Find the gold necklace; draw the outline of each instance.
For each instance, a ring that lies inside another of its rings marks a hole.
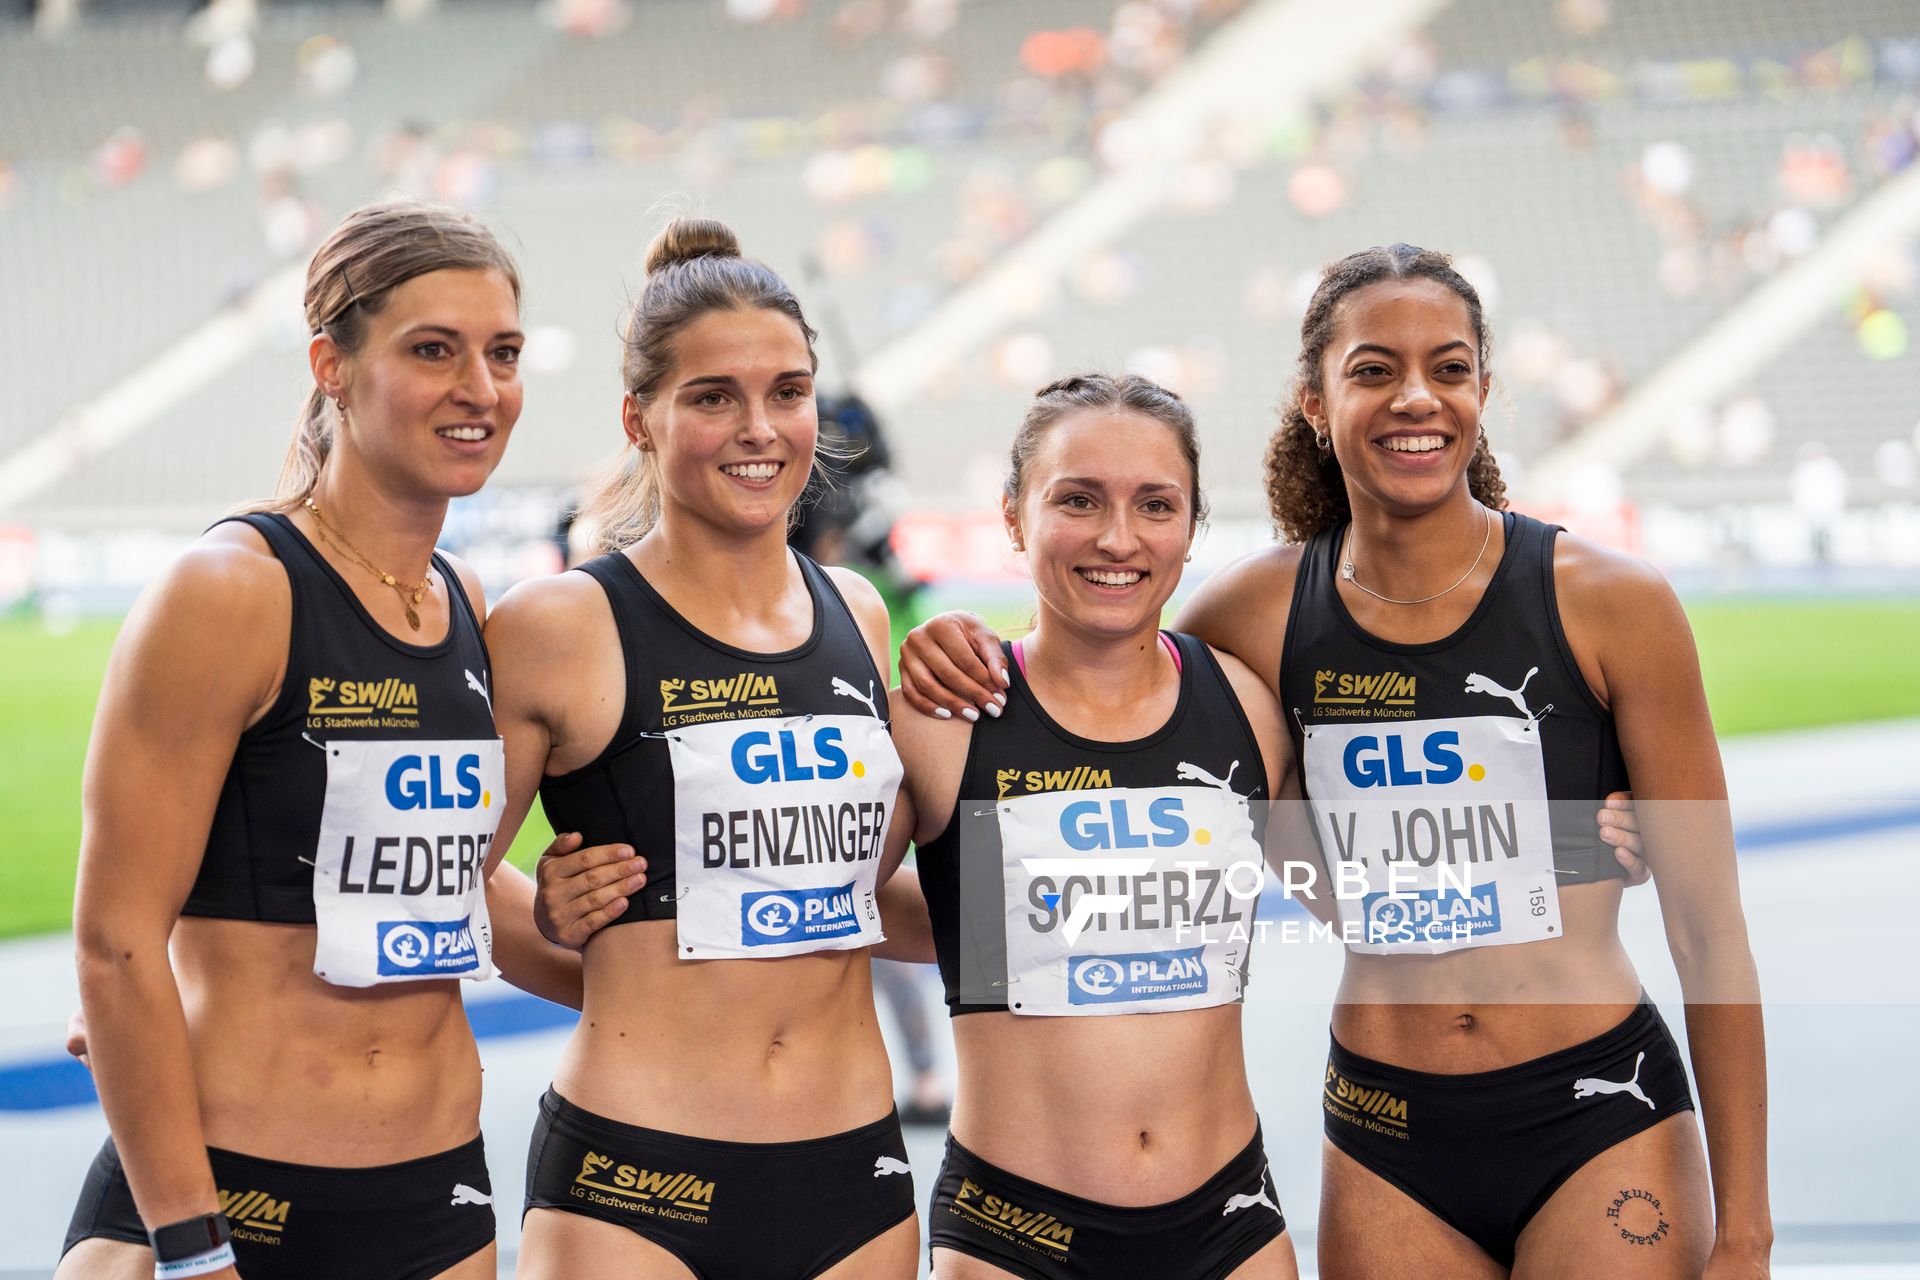
[[[312,498],[308,496],[303,503],[312,516],[324,541],[350,558],[398,594],[401,598],[407,622],[415,632],[422,628],[416,607],[421,603],[433,580],[431,571],[416,585],[410,587],[376,566],[346,540],[343,534],[329,524]]]

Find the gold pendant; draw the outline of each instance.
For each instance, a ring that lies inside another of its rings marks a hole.
[[[421,630],[421,622],[418,614],[412,605],[403,601],[406,619],[412,630],[417,631]]]

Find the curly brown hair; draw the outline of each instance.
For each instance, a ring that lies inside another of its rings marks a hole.
[[[1332,337],[1338,304],[1356,290],[1379,281],[1418,278],[1432,280],[1457,294],[1467,307],[1482,371],[1488,368],[1491,342],[1478,293],[1456,270],[1447,254],[1402,243],[1368,248],[1333,263],[1323,273],[1302,320],[1300,354],[1293,381],[1279,411],[1279,424],[1268,444],[1264,461],[1266,495],[1274,528],[1286,542],[1303,542],[1317,532],[1351,517],[1342,469],[1332,449],[1324,446],[1302,410],[1303,394],[1323,392],[1321,362]],[[1482,431],[1466,474],[1471,495],[1490,509],[1506,508],[1506,486]]]

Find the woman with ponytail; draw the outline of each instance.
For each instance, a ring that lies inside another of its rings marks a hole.
[[[1321,1275],[1765,1275],[1771,1232],[1765,1180],[1765,1081],[1757,986],[1741,914],[1723,781],[1689,630],[1671,590],[1650,568],[1512,512],[1482,429],[1490,344],[1478,297],[1444,255],[1400,244],[1351,255],[1326,270],[1304,316],[1299,370],[1267,457],[1268,499],[1284,545],[1251,555],[1204,583],[1175,621],[1260,671],[1288,712],[1310,818],[1328,864],[1365,883],[1336,902],[1348,951],[1322,1093],[1326,1138],[1319,1243]],[[1619,941],[1621,813],[1604,809],[1598,840],[1589,817],[1601,791],[1619,805],[1631,774],[1641,798],[1706,801],[1660,807],[1642,818],[1681,986],[1715,1174],[1709,1183],[1685,1065]],[[938,716],[987,704],[999,665],[976,623],[947,617],[908,640],[901,666],[915,706]]]
[[[788,520],[816,458],[813,332],[788,286],[715,221],[679,218],[655,240],[623,335],[623,449],[579,515],[600,555],[572,572],[524,583],[504,596],[489,625],[508,760],[508,832],[539,793],[549,819],[597,844],[623,843],[648,856],[648,885],[582,922],[601,929],[583,949],[585,1009],[542,1104],[531,1147],[519,1276],[551,1280],[591,1276],[783,1279],[913,1276],[918,1246],[911,1181],[874,1009],[867,949],[881,940],[878,887],[903,851],[884,849],[902,771],[887,729],[887,614],[876,590],[853,573],[820,567],[787,549]]]
[[[64,1280],[241,1275],[250,1280],[491,1280],[496,1268],[489,1180],[479,1133],[480,1068],[456,981],[501,971],[522,988],[578,1006],[578,960],[537,936],[526,877],[496,866],[506,844],[493,840],[504,800],[479,586],[465,566],[433,549],[450,499],[477,491],[496,467],[521,408],[519,274],[495,237],[462,212],[411,202],[371,205],[346,216],[312,258],[305,296],[313,383],[275,496],[213,526],[139,601],[121,632],[105,681],[87,763],[75,934],[89,1056],[112,1133],[88,1174],[57,1275]]]

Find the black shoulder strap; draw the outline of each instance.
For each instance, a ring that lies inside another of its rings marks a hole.
[[[290,612],[287,666],[279,695],[266,715],[245,730],[242,737],[264,734],[269,726],[278,722],[295,701],[300,674],[312,667],[312,648],[317,642],[304,615],[309,608],[322,607],[304,595],[302,579],[323,576],[315,560],[316,553],[298,534],[287,517],[279,512],[255,512],[223,517],[208,528],[231,522],[245,523],[261,534],[287,574],[290,594]]]
[[[1248,762],[1255,769],[1256,785],[1250,796],[1257,796],[1265,791],[1267,774],[1261,746],[1235,690],[1210,647],[1196,636],[1175,632],[1169,632],[1182,652],[1183,662],[1193,669],[1195,696],[1217,698],[1239,729],[1252,756]]]
[[[631,580],[632,566],[620,552],[613,552],[584,562],[574,569],[596,580],[606,594],[622,646],[623,666],[626,676],[625,704],[618,727],[610,742],[616,746],[631,742],[640,731],[639,722],[644,704],[643,691],[638,686],[639,675],[637,665],[641,642],[639,619],[635,617],[633,597],[639,594]]]
[[[1327,549],[1334,539],[1338,526],[1330,526],[1311,535],[1304,546],[1296,572],[1292,598],[1283,642],[1280,669],[1276,674],[1280,700],[1283,704],[1283,717],[1297,750],[1302,740],[1294,712],[1287,704],[1293,684],[1294,655],[1302,636],[1314,618],[1313,608],[1319,591],[1319,580],[1323,573],[1322,556],[1333,554]]]
[[[231,522],[244,523],[258,531],[282,563],[290,563],[290,555],[297,554],[310,560],[310,552],[304,541],[297,536],[287,516],[278,512],[250,512],[225,517],[211,525],[209,529]]]
[[[795,550],[795,555],[817,607],[830,600],[848,624],[862,654],[867,656],[869,668],[879,690],[885,692],[889,682],[883,677],[879,667],[873,660],[864,631],[845,598],[824,568],[805,554]],[[821,618],[820,641],[826,643],[826,618]]]
[[[433,565],[443,576],[446,581],[455,618],[462,619],[472,630],[474,636],[490,666],[490,657],[486,653],[483,625],[484,621],[476,612],[463,580],[444,554],[437,547],[431,557]]]

